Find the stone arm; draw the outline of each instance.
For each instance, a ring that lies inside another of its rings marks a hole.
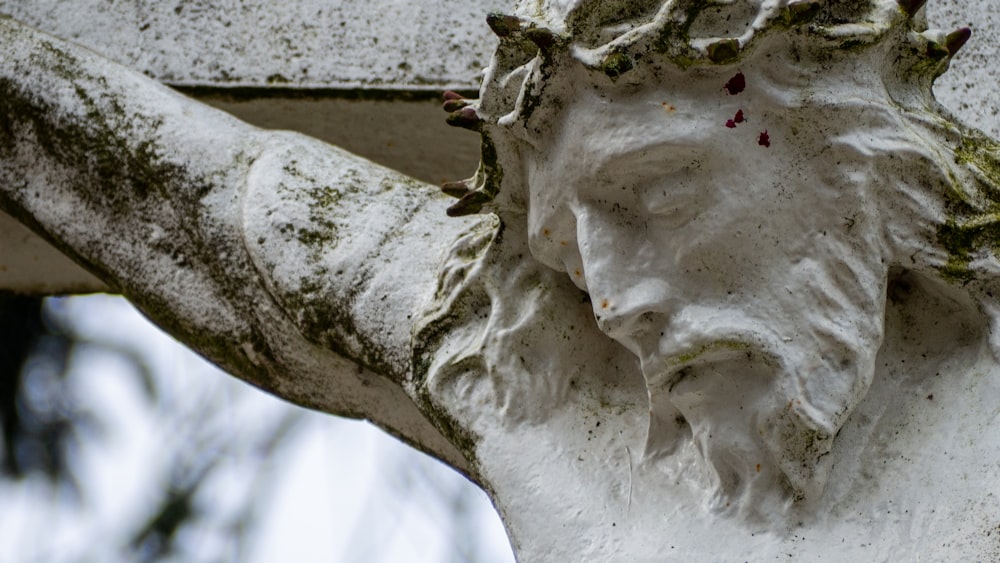
[[[450,244],[483,219],[447,219],[436,189],[302,135],[256,129],[87,51],[0,17],[0,207],[34,230],[129,300],[162,328],[230,373],[299,405],[341,415],[367,418],[410,443],[468,473],[468,462],[402,389],[409,376],[412,322],[436,287],[439,261]]]

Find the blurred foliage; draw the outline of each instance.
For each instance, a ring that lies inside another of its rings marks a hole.
[[[158,393],[151,369],[138,352],[107,342],[96,342],[76,333],[60,322],[60,316],[52,314],[55,300],[0,292],[0,434],[3,438],[0,453],[0,478],[20,481],[36,475],[44,476],[51,486],[72,490],[75,501],[81,498],[79,480],[74,471],[74,452],[88,440],[101,439],[101,417],[83,410],[68,379],[73,354],[85,348],[96,348],[115,355],[129,365],[149,400],[157,399]],[[124,555],[133,561],[158,561],[182,554],[180,532],[213,515],[199,506],[197,496],[206,486],[221,461],[234,454],[236,448],[246,449],[247,445],[233,440],[236,429],[213,423],[211,417],[220,410],[211,408],[211,397],[186,397],[197,405],[196,409],[160,409],[165,423],[175,427],[187,447],[171,458],[159,503],[146,509],[149,516],[143,521],[125,524],[134,527]],[[250,446],[261,466],[291,433],[300,417],[300,412],[291,410],[271,427],[252,435]],[[231,537],[238,543],[251,527],[255,506],[249,494],[228,525]]]
[[[75,484],[67,454],[85,416],[75,408],[73,399],[65,383],[66,368],[74,343],[72,336],[53,323],[45,314],[42,298],[0,293],[0,427],[2,431],[3,447],[0,453],[0,474],[7,479],[21,479],[30,474],[41,473],[54,483]]]
[[[54,490],[72,492],[39,501],[57,503],[71,498],[85,519],[94,496],[85,489],[87,474],[77,475],[81,453],[113,436],[113,424],[131,423],[103,407],[85,407],[96,403],[88,399],[89,382],[102,362],[92,363],[98,355],[111,356],[139,391],[109,405],[125,407],[122,401],[140,402],[132,407],[148,413],[154,426],[166,430],[164,443],[156,443],[157,459],[149,459],[145,469],[154,488],[124,522],[112,533],[121,546],[94,545],[95,550],[69,554],[42,548],[43,557],[26,557],[23,561],[106,561],[109,546],[117,560],[136,562],[183,561],[247,561],[255,558],[247,552],[258,530],[255,526],[284,473],[276,469],[289,457],[283,449],[291,444],[305,412],[295,406],[272,404],[267,416],[243,409],[241,401],[260,396],[249,388],[210,384],[210,377],[194,386],[177,372],[179,365],[154,365],[149,350],[133,349],[137,341],[92,333],[80,323],[81,317],[96,321],[99,326],[116,327],[122,316],[95,317],[96,306],[83,316],[67,314],[65,299],[29,297],[0,292],[0,480],[22,483],[39,477]],[[344,561],[386,561],[388,545],[398,538],[418,551],[428,538],[400,536],[406,514],[433,521],[449,547],[446,562],[467,563],[483,560],[482,494],[431,458],[397,444],[382,448],[370,494],[360,514],[354,515],[348,546],[341,555]],[[227,501],[220,503],[217,487],[229,490]],[[338,419],[311,418],[322,424],[336,424]],[[43,543],[49,530],[35,530]],[[28,552],[40,549],[25,539]],[[320,500],[337,506],[337,497]],[[510,561],[508,551],[498,558]],[[129,331],[127,323],[118,332]]]

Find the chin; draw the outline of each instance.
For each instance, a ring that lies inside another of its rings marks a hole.
[[[830,453],[836,433],[861,398],[874,371],[874,353],[845,345],[847,338],[820,324],[794,338],[785,337],[744,315],[730,311],[716,316],[692,315],[689,323],[677,318],[642,363],[649,391],[650,421],[644,460],[668,474],[669,478],[703,491],[707,510],[734,515],[749,522],[780,519],[821,498],[831,466]]]

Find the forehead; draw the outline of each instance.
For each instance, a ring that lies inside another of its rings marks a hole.
[[[551,121],[550,137],[540,144],[543,159],[566,159],[591,172],[612,160],[641,153],[675,149],[688,152],[730,141],[738,132],[726,126],[747,101],[728,94],[724,88],[726,80],[718,75],[700,76],[690,73],[681,87],[679,79],[667,80],[659,84],[605,89],[599,87],[581,88],[579,95],[562,105]]]

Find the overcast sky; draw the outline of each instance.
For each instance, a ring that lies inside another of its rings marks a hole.
[[[97,438],[86,439],[72,459],[79,473],[84,498],[80,503],[34,479],[17,485],[0,481],[0,561],[118,561],[136,522],[142,522],[163,491],[168,472],[178,459],[202,460],[192,452],[214,451],[220,456],[207,488],[195,498],[212,515],[182,535],[185,552],[177,556],[178,561],[323,562],[510,562],[514,560],[502,526],[485,494],[451,469],[401,443],[367,423],[308,412],[278,400],[222,373],[149,324],[124,299],[102,295],[58,300],[54,310],[89,339],[135,350],[148,361],[158,394],[154,400],[147,395],[133,367],[119,356],[96,348],[82,348],[72,359],[69,379],[85,407],[99,413],[103,431]],[[257,503],[257,519],[246,543],[238,546],[225,526],[226,517],[251,500]],[[269,455],[261,456],[259,438],[279,421],[295,419],[295,410],[301,413],[285,444]],[[214,435],[225,437],[222,443],[211,443]]]

